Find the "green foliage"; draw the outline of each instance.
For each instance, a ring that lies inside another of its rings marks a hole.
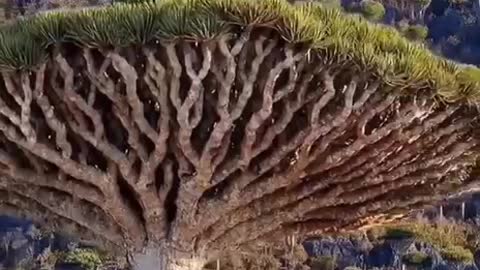
[[[360,6],[360,10],[363,16],[369,20],[374,21],[378,21],[382,20],[385,14],[385,9],[382,3],[378,2],[374,0],[363,0]]]
[[[409,253],[403,256],[403,261],[407,264],[425,267],[427,267],[431,266],[432,262],[432,258],[426,254],[422,252],[412,252],[414,253]]]
[[[440,251],[443,258],[452,261],[469,263],[473,262],[474,258],[472,252],[469,250],[463,247],[459,246],[449,246],[444,248]]]
[[[470,251],[474,252],[480,248],[480,235],[479,235],[477,230],[476,229],[472,229],[468,231],[466,240],[467,242],[467,246]]]
[[[473,260],[473,254],[468,248],[468,243],[467,238],[468,234],[465,229],[458,225],[452,224],[440,225],[417,223],[407,223],[403,224],[386,226],[386,229],[381,237],[385,239],[398,239],[414,237],[415,239],[429,244],[439,250],[444,258],[455,261],[470,262]]]
[[[426,26],[420,25],[411,25],[413,26],[408,26],[403,32],[403,33],[408,39],[416,41],[423,41],[427,38],[428,34],[428,29]]]
[[[480,69],[471,66],[464,69],[463,77],[464,76],[469,80],[479,80],[480,82]]]
[[[92,249],[75,249],[65,255],[64,262],[69,263],[73,263],[78,264],[84,268],[86,270],[95,270],[102,265],[102,261],[101,256],[98,252]]]
[[[334,257],[328,256],[322,256],[311,259],[310,267],[311,265],[311,270],[334,270],[336,266],[336,260]]]
[[[311,4],[301,5],[291,5],[284,0],[162,0],[154,3],[126,4],[118,4],[103,8],[76,11],[50,12],[0,29],[0,69],[5,70],[34,69],[50,55],[53,46],[74,42],[77,46],[106,48],[148,44],[159,41],[169,41],[181,39],[198,42],[215,39],[225,35],[236,36],[247,28],[265,27],[276,30],[286,42],[310,46],[311,59],[327,66],[346,66],[359,72],[368,72],[373,76],[383,79],[387,89],[394,88],[400,91],[435,90],[438,98],[448,102],[466,101],[475,103],[479,97],[479,80],[471,80],[471,76],[462,76],[463,72],[461,68],[449,61],[436,57],[421,45],[408,42],[401,34],[392,29],[378,25],[373,25],[358,16],[348,16],[337,10]],[[369,9],[377,10],[375,3]]]
[[[400,228],[388,228],[384,237],[388,239],[402,239],[411,238],[415,236],[413,232],[411,230]]]

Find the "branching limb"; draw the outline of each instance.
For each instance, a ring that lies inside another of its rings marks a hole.
[[[69,158],[72,154],[72,147],[67,138],[67,133],[66,126],[58,120],[55,114],[55,109],[50,103],[47,96],[44,93],[44,81],[46,66],[46,64],[42,64],[39,68],[36,73],[36,80],[34,92],[34,97],[36,101],[43,113],[47,124],[55,133],[56,144],[62,151],[62,156],[65,158]]]
[[[87,127],[87,121],[85,117],[63,93],[63,91],[56,81],[59,75],[59,69],[58,65],[54,65],[50,71],[49,85],[53,91],[48,91],[44,93],[49,99],[53,106],[64,116],[67,123],[75,123],[83,127]],[[89,151],[87,144],[85,141],[77,136],[73,136],[74,143],[78,144],[79,150],[76,158],[82,165],[87,165],[87,162]]]
[[[261,201],[249,200],[253,198],[261,199],[265,194],[270,194],[284,186],[287,183],[291,181],[289,177],[280,178],[279,176],[269,178],[273,181],[260,182],[243,191],[242,194],[242,198],[248,198],[246,202],[240,205],[249,205],[249,210],[238,210],[240,213],[233,214],[238,218],[234,223],[239,223],[253,216],[259,215],[265,211],[269,211],[275,208],[269,207],[275,205],[278,207],[292,203],[313,193],[317,190],[325,186],[322,182],[312,183],[304,190],[307,194],[291,193],[292,196],[281,199],[276,196],[272,197],[267,204],[261,203]],[[435,126],[444,120],[451,114],[450,109],[434,119],[429,122],[430,125]],[[222,222],[213,227],[215,227],[221,231],[219,228],[223,226],[228,226],[229,222],[225,222],[224,217]],[[374,133],[369,137],[376,138],[376,134]],[[338,189],[342,190],[343,186],[338,186]],[[232,222],[229,226],[234,226]],[[329,198],[333,198],[332,196],[328,196]],[[265,202],[269,200],[261,200]],[[400,118],[401,121],[405,120]],[[407,111],[409,110],[407,105]],[[382,132],[380,129],[378,132]],[[255,203],[250,204],[253,201]],[[258,209],[264,209],[261,211]]]
[[[154,182],[156,169],[165,156],[165,150],[163,153],[156,147],[154,153],[151,154],[147,162],[143,162],[138,182],[134,183],[131,175],[130,169],[123,171],[120,166],[120,171],[127,180],[139,197],[139,201],[142,207],[144,219],[145,219],[149,240],[155,243],[166,236],[166,226],[161,224],[166,222],[165,217],[165,211],[159,197],[156,189],[151,187]],[[160,139],[158,134],[149,124],[144,115],[143,105],[137,95],[137,89],[136,84],[138,79],[138,75],[134,68],[121,56],[116,53],[111,53],[112,64],[115,68],[122,76],[126,85],[128,101],[134,112],[133,116],[140,130],[146,134],[156,145],[166,141],[168,137],[168,128],[162,135]],[[168,127],[168,115],[163,115],[167,121],[163,125]],[[161,145],[162,148],[166,146]],[[166,97],[165,93],[163,96]]]
[[[198,167],[199,161],[199,156],[193,148],[190,141],[191,134],[194,128],[198,125],[201,120],[203,111],[204,95],[205,90],[201,80],[205,79],[209,72],[212,64],[212,49],[206,44],[202,45],[203,60],[201,69],[197,72],[194,71],[193,64],[194,52],[189,44],[184,44],[185,64],[186,73],[191,80],[191,85],[186,97],[178,113],[177,120],[180,126],[179,141],[181,148],[185,155],[195,167]],[[201,183],[202,185],[205,179],[197,179],[196,181]],[[193,116],[189,113],[193,108]]]
[[[98,206],[102,206],[105,202],[103,195],[97,189],[78,183],[74,180],[64,180],[60,178],[58,174],[39,175],[35,172],[27,169],[19,168],[17,163],[13,160],[4,152],[0,152],[0,162],[4,164],[8,162],[10,167],[6,170],[2,170],[2,174],[6,177],[0,180],[4,184],[8,182],[15,183],[21,183],[29,185],[54,189],[77,197]],[[10,181],[6,176],[11,177],[12,181]]]
[[[406,210],[406,212],[413,211],[417,208],[429,202],[438,200],[441,196],[430,192],[427,196],[424,190],[429,188],[420,187],[399,191],[398,193],[410,195],[408,197],[400,196],[380,202],[375,200],[360,207],[365,210],[360,211],[356,208],[343,207],[334,207],[324,211],[337,213],[340,220],[318,219],[306,219],[297,222],[285,224],[273,232],[268,233],[262,236],[261,239],[268,239],[275,238],[275,234],[282,233],[297,235],[301,235],[304,239],[313,236],[329,232],[347,230],[352,227],[355,228],[361,227],[361,224],[373,225],[370,217],[380,214],[397,210]],[[378,224],[385,224],[384,220],[382,222]],[[383,208],[378,206],[383,204]],[[422,190],[421,194],[417,191]],[[259,241],[257,239],[253,241]]]
[[[368,150],[358,155],[353,161],[334,170],[327,174],[322,184],[325,187],[336,181],[338,175],[342,175],[342,181],[348,181],[354,178],[362,176],[372,169],[379,172],[385,170],[379,169],[395,152],[395,158],[393,159],[397,165],[400,164],[418,152],[418,149],[422,149],[430,145],[436,140],[445,135],[448,135],[454,132],[458,136],[463,128],[465,128],[467,123],[462,121],[441,129],[432,132],[438,125],[446,120],[450,115],[452,111],[448,110],[439,113],[411,130],[404,132],[398,131],[388,137],[382,143],[372,145]],[[314,175],[307,171],[307,175]],[[423,135],[427,136],[421,137]]]
[[[125,98],[118,93],[115,88],[115,83],[107,76],[105,71],[112,61],[108,53],[99,71],[95,69],[90,49],[84,49],[83,55],[86,62],[87,70],[87,76],[95,87],[100,92],[110,99],[113,104],[113,112],[128,133],[128,142],[135,153],[141,160],[145,162],[147,158],[147,152],[144,145],[140,141],[140,133],[138,129],[135,125],[128,110],[129,106]]]
[[[214,149],[219,147],[226,133],[232,128],[233,124],[243,113],[253,93],[254,85],[258,78],[260,71],[260,66],[264,63],[265,59],[273,50],[277,44],[278,39],[270,39],[266,46],[262,45],[266,42],[266,37],[262,36],[253,42],[256,55],[251,64],[250,73],[245,70],[247,49],[242,50],[238,62],[238,75],[242,80],[243,86],[240,94],[235,104],[232,109],[229,117],[222,120],[215,126],[205,147],[204,153],[208,153],[209,149]],[[236,170],[240,168],[240,164],[237,160],[237,158],[233,158],[226,162],[225,165],[220,167],[212,177],[212,182],[209,187],[213,187],[223,181]]]
[[[82,180],[99,188],[103,189],[106,183],[102,183],[101,179],[104,179],[104,175],[100,172],[91,167],[80,164],[72,160],[64,158],[55,151],[43,144],[38,142],[33,145],[21,138],[19,134],[16,132],[15,128],[0,119],[0,129],[8,140],[26,149],[33,154],[56,165],[66,173],[77,179]]]
[[[428,164],[429,170],[410,177],[406,177],[394,182],[389,182],[372,187],[361,192],[353,192],[334,199],[329,196],[325,198],[323,194],[303,200],[292,206],[282,210],[271,213],[253,220],[251,224],[249,222],[241,223],[227,232],[226,235],[232,235],[233,238],[223,236],[214,241],[216,246],[226,239],[230,244],[233,239],[242,239],[238,242],[253,240],[270,231],[277,229],[284,223],[294,222],[302,219],[306,213],[325,207],[347,203],[352,205],[359,204],[381,195],[390,193],[397,189],[432,179],[440,179],[453,169],[461,164],[465,165],[465,158],[461,156],[464,153],[460,153],[462,146],[441,157],[450,161],[443,165],[437,166],[433,165],[438,163],[432,160],[432,163]],[[244,229],[253,225],[258,230],[246,232]],[[457,153],[454,158],[450,159],[450,153]],[[236,234],[240,232],[241,238]],[[246,237],[244,235],[252,235]]]
[[[30,78],[30,73],[25,71],[21,73],[21,85],[23,92],[24,99],[21,108],[21,122],[20,129],[27,139],[28,143],[35,143],[37,139],[37,136],[30,122],[31,118],[30,113],[31,115],[32,92]],[[44,82],[39,82],[42,83]]]
[[[22,98],[21,93],[15,85],[14,81],[12,78],[14,74],[10,72],[4,72],[6,71],[2,72],[2,77],[4,81],[5,87],[5,88],[9,94],[14,100],[18,106],[22,106],[23,102]]]
[[[305,55],[302,53],[298,53],[294,55],[294,52],[292,48],[287,48],[285,54],[286,56],[284,60],[277,63],[269,73],[263,92],[262,104],[261,109],[253,114],[246,125],[241,146],[241,159],[238,161],[242,167],[248,167],[253,156],[252,154],[253,146],[256,140],[258,130],[263,124],[266,119],[271,116],[274,100],[274,93],[276,82],[283,70],[289,68],[292,72],[288,81],[284,91],[279,90],[279,93],[286,92],[290,92],[295,86],[295,71],[296,61],[300,60]]]
[[[28,142],[32,143],[36,141],[36,134],[34,134],[32,129],[30,123],[21,118],[22,116],[18,114],[7,105],[4,100],[0,96],[0,114],[7,118],[11,123],[18,127],[27,140]],[[24,102],[19,96],[19,89],[9,91],[18,96],[14,99],[21,101],[21,106],[24,106]]]
[[[113,65],[118,72],[122,75],[126,88],[127,99],[128,103],[132,109],[133,114],[133,118],[140,130],[142,132],[152,141],[156,141],[158,136],[157,132],[151,126],[146,119],[144,113],[145,115],[144,107],[137,93],[137,87],[136,85],[138,78],[137,72],[135,70],[122,56],[115,52],[111,52],[109,56],[112,60]]]
[[[166,79],[166,71],[162,64],[157,60],[155,58],[153,53],[149,49],[144,49],[144,52],[147,57],[147,72],[145,75],[144,79],[150,88],[152,94],[155,98],[160,110],[160,116],[158,122],[159,135],[158,135],[156,140],[154,141],[155,149],[151,154],[142,171],[138,185],[143,186],[151,185],[154,179],[155,170],[165,158],[167,151],[167,144],[170,134],[170,126],[171,114],[168,101],[168,87]]]
[[[348,161],[350,157],[357,153],[361,150],[368,145],[375,143],[386,136],[388,136],[391,132],[395,130],[400,129],[411,124],[412,120],[423,116],[423,108],[419,108],[414,105],[416,104],[408,104],[402,110],[399,114],[397,120],[387,124],[370,135],[369,136],[357,139],[353,144],[337,152],[327,156],[327,158],[323,160],[322,164],[318,166],[315,170],[312,170],[312,173],[319,173],[332,168],[332,167],[341,165]],[[316,157],[312,157],[310,162],[313,162]]]
[[[81,209],[70,209],[68,205],[64,203],[60,204],[48,200],[47,194],[39,193],[39,190],[30,187],[30,188],[23,187],[18,185],[14,186],[7,186],[0,187],[0,194],[2,194],[0,201],[0,205],[14,205],[21,209],[23,205],[26,211],[38,208],[43,210],[37,214],[43,213],[41,215],[43,221],[46,221],[53,217],[60,218],[64,220],[68,220],[68,224],[75,224],[75,227],[79,227],[100,239],[104,239],[111,243],[122,243],[122,236],[118,234],[111,228],[98,226],[91,222],[78,211]],[[66,228],[58,227],[62,231]],[[94,240],[95,238],[89,239]]]
[[[15,194],[15,197],[22,197],[23,199],[37,203],[46,209],[50,213],[67,219],[77,224],[100,237],[107,239],[113,243],[121,243],[123,239],[122,235],[117,234],[114,229],[105,224],[106,226],[102,227],[102,222],[97,222],[93,223],[89,221],[88,215],[84,211],[91,211],[91,209],[87,209],[85,205],[74,205],[70,202],[67,201],[60,203],[54,199],[51,195],[35,187],[29,186],[29,188],[18,185],[7,185],[6,190],[8,194]]]
[[[231,95],[234,90],[232,87],[235,81],[237,64],[235,58],[241,51],[246,42],[244,39],[239,39],[232,49],[232,51],[228,48],[227,37],[223,37],[218,42],[217,46],[221,54],[226,58],[225,65],[226,72],[223,75],[222,68],[216,65],[212,65],[211,69],[220,85],[220,89],[218,91],[215,109],[220,118],[219,122],[215,124],[214,128],[202,152],[199,165],[200,171],[206,174],[199,177],[203,178],[210,178],[218,165],[226,156],[230,142],[230,137],[231,132],[228,130],[232,128],[234,120],[231,115],[229,109]],[[215,150],[219,151],[215,157]]]
[[[92,107],[78,94],[74,90],[74,71],[63,56],[60,54],[55,55],[55,60],[59,67],[60,73],[62,74],[64,81],[64,89],[63,93],[68,101],[73,103],[79,110],[89,117],[92,122],[94,129],[94,135],[95,141],[100,140],[104,134],[104,126],[102,122],[101,115]]]

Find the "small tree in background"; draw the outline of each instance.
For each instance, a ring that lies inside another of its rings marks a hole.
[[[407,27],[402,31],[405,36],[406,37],[411,40],[415,41],[419,41],[424,42],[428,35],[428,28],[424,26],[420,25],[412,25]]]
[[[430,4],[432,0],[379,0],[386,7],[396,8],[395,9],[400,12],[400,18],[396,19],[407,19],[411,23],[419,24],[423,23],[426,9]]]
[[[378,2],[374,0],[363,0],[360,4],[360,11],[365,18],[372,21],[381,21],[385,15],[385,9],[382,3]]]
[[[280,0],[166,0],[155,4],[115,5],[110,7],[71,12],[50,12],[0,30],[0,213],[22,216],[128,256],[135,270],[199,270],[209,259],[255,242],[283,240],[284,236],[297,235],[299,239],[324,233],[355,228],[380,219],[387,212],[404,213],[445,196],[460,187],[477,184],[478,121],[479,82],[459,67],[407,41],[392,29],[370,24],[360,18],[346,16],[337,10],[308,5],[294,6]]]

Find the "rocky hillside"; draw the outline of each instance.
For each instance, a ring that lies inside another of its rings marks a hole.
[[[328,237],[311,240],[305,243],[305,248],[311,259],[313,268],[318,270],[351,269],[354,267],[361,269],[403,269],[468,270],[478,269],[479,265],[475,262],[473,255],[468,249],[454,245],[443,248],[438,247],[436,243],[423,239],[417,238],[417,235],[406,233],[403,235],[398,235],[392,230],[389,234],[378,239],[347,237]]]
[[[396,28],[408,38],[416,41],[424,43],[433,50],[440,54],[457,61],[468,64],[480,65],[480,36],[478,33],[480,26],[480,2],[477,0],[292,0],[292,2],[299,3],[311,2],[324,4],[333,7],[340,7],[349,12],[361,14],[369,20],[389,25]]]
[[[474,194],[464,198],[448,201],[441,205],[414,214],[407,220],[400,224],[374,228],[364,232],[360,232],[349,235],[321,237],[317,239],[312,239],[303,244],[310,258],[317,263],[318,269],[353,269],[350,267],[356,267],[360,269],[408,269],[469,270],[480,269],[480,194]]]

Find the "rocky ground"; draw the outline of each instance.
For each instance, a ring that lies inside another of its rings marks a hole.
[[[475,194],[465,199],[446,202],[441,206],[434,207],[417,214],[408,221],[409,226],[403,226],[382,228],[380,234],[378,229],[346,236],[324,237],[307,241],[304,246],[310,258],[315,258],[320,261],[318,269],[346,269],[351,266],[361,269],[422,269],[449,270],[471,270],[480,269],[480,194]]]
[[[470,262],[458,261],[453,261],[444,257],[441,251],[429,243],[419,240],[414,237],[403,237],[394,239],[372,240],[367,237],[363,238],[343,236],[335,237],[328,236],[310,240],[303,244],[305,249],[309,256],[313,270],[355,269],[424,269],[447,270],[475,270],[480,269],[480,260],[474,260]],[[76,251],[87,249],[64,237],[52,234],[43,233],[34,226],[25,222],[21,222],[3,217],[0,221],[0,269],[28,270],[33,269],[47,270],[51,269],[66,270],[121,269],[114,264],[106,265],[107,260],[95,253],[88,255]],[[417,258],[417,262],[413,263],[406,257],[410,254],[424,254],[427,258]],[[76,254],[77,257],[69,256],[71,261],[65,260],[67,254]],[[477,251],[476,257],[480,257],[480,251]]]
[[[367,239],[363,241],[353,241],[347,238],[338,238],[327,237],[323,238],[305,243],[305,248],[309,256],[319,258],[323,261],[317,270],[329,268],[331,264],[325,261],[332,257],[335,266],[331,269],[343,269],[355,267],[361,269],[423,269],[446,270],[477,270],[480,266],[474,262],[470,263],[451,261],[443,258],[440,252],[431,245],[427,243],[413,239],[390,240],[380,243],[372,243]],[[426,263],[412,264],[404,259],[409,254],[426,254],[429,258]],[[366,252],[361,251],[363,246],[371,246],[370,250]]]
[[[112,262],[109,257],[90,247],[83,245],[65,236],[43,231],[28,221],[20,220],[4,216],[0,216],[0,270],[6,269],[19,270],[88,270],[112,270],[121,269],[118,263]]]

